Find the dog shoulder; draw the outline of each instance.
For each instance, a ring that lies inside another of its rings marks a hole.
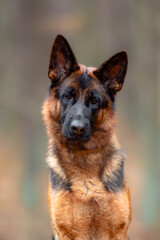
[[[103,172],[101,179],[107,191],[111,192],[116,193],[125,188],[125,184],[124,169],[124,164],[125,156],[123,152],[124,151],[116,151],[116,152],[112,154],[112,155],[108,161],[108,163],[104,169]]]

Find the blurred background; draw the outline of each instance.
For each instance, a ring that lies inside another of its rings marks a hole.
[[[124,49],[128,52],[129,66],[123,89],[117,96],[118,133],[120,141],[127,155],[126,166],[126,174],[128,178],[131,194],[133,213],[133,219],[129,232],[130,240],[160,240],[160,93],[160,0],[137,0],[133,1],[123,0],[58,0],[16,0],[12,1],[6,0],[0,0],[0,6],[0,240],[38,240],[51,239],[51,231],[47,203],[47,193],[48,171],[45,162],[45,157],[47,146],[47,138],[41,115],[41,105],[46,96],[49,82],[47,75],[49,56],[52,43],[56,35],[60,32],[67,38],[79,62],[86,65],[97,67],[111,56]]]

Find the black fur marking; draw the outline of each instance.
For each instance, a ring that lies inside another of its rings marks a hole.
[[[124,188],[124,162],[122,159],[122,161],[118,170],[117,170],[112,173],[112,177],[108,176],[106,176],[106,181],[104,180],[101,181],[104,183],[105,187],[108,192],[112,192],[115,193]]]
[[[59,89],[56,89],[55,92],[55,98],[58,99],[60,98]]]
[[[71,184],[70,182],[66,182],[52,169],[50,169],[50,177],[51,185],[53,189],[59,191],[57,190],[62,190],[62,189],[67,191],[71,191]]]
[[[58,85],[59,79],[56,80],[52,81],[51,82],[51,83],[49,87],[49,90],[53,89],[54,87]]]
[[[107,92],[113,103],[114,101],[115,103],[115,97],[111,91],[109,88]]]
[[[103,108],[103,109],[108,107],[108,99],[104,99],[106,100],[102,103],[101,108]]]
[[[87,71],[83,72],[85,73],[81,75],[79,79],[80,82],[80,86],[82,90],[85,90],[88,86],[89,82],[91,78],[88,74],[88,69],[85,70]]]
[[[69,86],[63,90],[60,95],[61,99],[65,94],[70,94],[74,96],[76,95],[76,92],[74,88],[70,86]]]

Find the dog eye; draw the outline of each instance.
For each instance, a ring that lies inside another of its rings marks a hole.
[[[93,104],[95,104],[99,103],[99,100],[97,98],[93,97],[91,100],[92,105]]]
[[[64,98],[68,100],[72,98],[71,94],[68,94],[64,95]]]

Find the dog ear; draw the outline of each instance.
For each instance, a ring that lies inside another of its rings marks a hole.
[[[70,73],[75,71],[79,69],[79,67],[75,57],[70,46],[65,38],[61,35],[57,35],[53,44],[50,55],[50,59],[48,71],[48,75],[53,85],[57,85],[56,84],[60,78],[64,78],[68,76]]]
[[[101,65],[98,69],[93,72],[95,75],[95,76],[99,78],[102,83],[105,87],[107,89],[114,95],[119,91],[120,91],[123,85],[124,79],[126,74],[128,62],[127,53],[124,51],[121,52],[115,55]]]

